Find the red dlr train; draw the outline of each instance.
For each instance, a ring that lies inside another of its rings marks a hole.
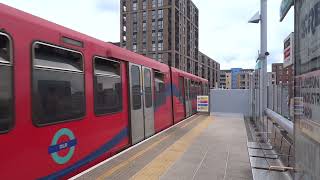
[[[0,179],[63,179],[76,174],[151,136],[196,113],[195,101],[197,95],[208,93],[208,81],[193,75],[168,66],[146,57],[66,28],[2,4],[0,4],[0,152]]]

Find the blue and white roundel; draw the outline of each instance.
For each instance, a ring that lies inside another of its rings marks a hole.
[[[51,156],[56,163],[59,164],[64,164],[68,162],[70,160],[74,153],[76,144],[77,144],[77,141],[73,133],[70,129],[66,128],[63,128],[58,131],[55,134],[52,140],[51,144],[48,149],[49,154],[51,154]],[[65,135],[70,139],[67,141],[63,142],[59,144],[57,144],[60,137],[64,136]],[[60,151],[68,148],[70,148],[69,149],[68,153],[64,156],[61,156],[57,153]]]

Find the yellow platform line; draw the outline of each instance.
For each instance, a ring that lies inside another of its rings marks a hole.
[[[152,180],[156,180],[160,178],[160,176],[166,172],[170,166],[172,166],[175,161],[183,155],[183,154],[193,142],[203,131],[203,130],[207,128],[212,121],[212,117],[209,116],[190,131],[173,144],[166,149],[165,151],[160,154],[153,160],[148,164],[141,170],[134,175],[131,179],[134,180],[140,180],[145,179]]]
[[[170,135],[166,135],[155,142],[143,150],[130,157],[130,158],[125,161],[121,163],[116,166],[113,167],[107,171],[97,178],[97,179],[101,179],[101,180],[109,176],[115,172],[129,164],[142,155],[146,152],[158,145],[160,143],[168,138],[169,138]]]
[[[99,180],[105,179],[107,177],[111,175],[122,168],[126,166],[141,156],[148,151],[152,149],[158,145],[160,143],[170,137],[173,133],[173,132],[159,139],[143,150],[130,157],[130,158],[123,162],[122,162],[115,166],[110,169],[109,169],[97,178]],[[180,128],[183,128],[190,124],[192,122],[200,117],[200,116],[196,118],[192,120],[191,120],[183,126]]]

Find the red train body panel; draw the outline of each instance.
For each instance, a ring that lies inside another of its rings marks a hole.
[[[113,45],[93,38],[15,9],[0,3],[0,32],[10,38],[12,51],[13,93],[13,126],[7,131],[0,133],[0,157],[1,161],[0,168],[1,172],[0,179],[46,179],[67,178],[107,158],[132,145],[130,138],[130,116],[129,79],[128,62],[138,64],[150,68],[154,71],[158,71],[164,74],[166,100],[154,109],[154,128],[156,133],[165,129],[180,121],[186,117],[184,104],[180,100],[175,91],[179,90],[179,77],[191,79],[196,82],[207,83],[207,81],[198,77],[173,68],[143,56]],[[81,53],[83,58],[83,67],[85,107],[85,114],[80,118],[73,120],[51,124],[37,125],[33,118],[33,91],[33,46],[35,42],[41,42]],[[92,61],[96,56],[113,60],[119,63],[121,87],[121,99],[122,109],[118,112],[102,115],[95,115],[94,79],[95,69]],[[62,41],[63,37],[83,43],[82,47]]]

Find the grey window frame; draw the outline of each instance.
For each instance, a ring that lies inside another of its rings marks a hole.
[[[54,125],[64,123],[75,121],[83,120],[86,115],[87,115],[86,100],[86,89],[85,72],[85,68],[84,63],[85,59],[83,54],[82,52],[56,45],[52,44],[48,42],[39,41],[35,41],[32,43],[31,50],[31,115],[33,124],[38,127],[42,127]],[[33,112],[33,71],[37,69],[39,70],[39,69],[47,71],[66,72],[74,73],[79,74],[83,74],[83,78],[84,92],[83,90],[84,96],[84,112],[83,116],[76,118],[59,121],[48,123],[39,124],[35,119],[34,121]],[[80,54],[80,55],[82,59],[82,71],[73,70],[61,68],[44,66],[40,65],[36,65],[34,64],[35,54],[35,46],[36,44],[40,44],[68,51]]]
[[[13,48],[13,40],[11,36],[11,35],[6,32],[0,31],[0,36],[4,36],[8,39],[9,43],[10,52],[9,55],[9,61],[1,61],[0,59],[0,66],[4,66],[11,67],[11,86],[12,100],[11,107],[12,115],[10,120],[10,124],[8,128],[6,130],[0,131],[0,135],[2,134],[6,134],[8,133],[14,128],[15,124],[15,102],[14,85],[14,65],[13,58],[14,60],[13,53],[14,49]]]

